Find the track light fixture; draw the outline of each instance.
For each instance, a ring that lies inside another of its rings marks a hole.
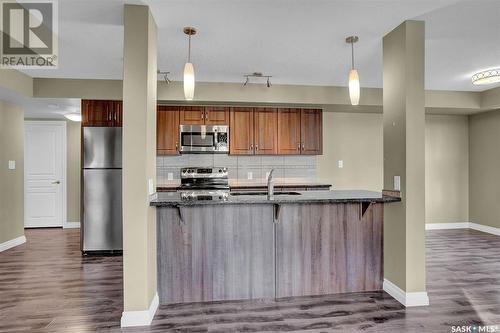
[[[250,82],[250,78],[255,78],[259,79],[264,78],[266,79],[266,85],[268,88],[272,86],[271,82],[270,81],[271,75],[265,75],[260,72],[252,72],[254,73],[242,75],[245,79],[243,86],[245,86]]]
[[[168,76],[170,73],[169,71],[165,71],[157,70],[157,74],[160,75],[162,75],[164,80],[166,84],[170,84],[172,82],[168,77]]]

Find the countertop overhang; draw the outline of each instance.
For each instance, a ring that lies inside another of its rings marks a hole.
[[[155,194],[149,205],[156,207],[170,207],[189,206],[212,205],[252,204],[297,204],[320,203],[364,203],[368,202],[377,203],[383,203],[398,202],[402,200],[397,197],[384,195],[380,192],[363,190],[336,190],[330,191],[321,190],[317,191],[299,191],[300,195],[274,195],[273,199],[269,199],[267,195],[241,195],[235,196],[231,195],[225,200],[182,200],[178,192],[159,192]]]

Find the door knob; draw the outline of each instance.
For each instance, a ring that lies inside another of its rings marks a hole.
[[[53,181],[52,184],[60,184],[60,182],[58,179],[57,181]]]

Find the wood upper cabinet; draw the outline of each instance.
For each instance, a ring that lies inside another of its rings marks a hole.
[[[301,154],[306,155],[322,155],[322,109],[301,109]]]
[[[180,124],[185,125],[229,125],[229,112],[230,108],[228,107],[208,106],[210,107],[192,106],[180,106]]]
[[[106,100],[81,100],[82,126],[85,127],[122,127],[122,120],[123,116],[122,105],[122,101]]]
[[[285,109],[279,109],[278,114],[278,154],[283,155],[299,155],[301,152],[301,109],[295,108],[287,108]]]
[[[173,106],[157,106],[157,155],[175,155],[179,154],[179,118],[180,114],[179,107]]]
[[[203,125],[205,122],[205,116],[204,107],[198,106],[181,106],[180,109],[180,124],[183,125]]]
[[[229,112],[230,108],[228,107],[218,107],[212,106],[210,107],[205,107],[205,124],[208,125],[229,125]]]
[[[274,108],[254,108],[254,151],[256,155],[274,155],[278,153],[278,111]]]
[[[233,107],[230,112],[230,154],[235,155],[252,155],[254,152],[254,123],[253,108],[241,107]]]

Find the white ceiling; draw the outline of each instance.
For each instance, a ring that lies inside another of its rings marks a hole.
[[[244,73],[260,71],[273,76],[272,83],[346,86],[350,60],[350,47],[343,41],[347,35],[357,34],[361,40],[355,45],[356,60],[362,87],[382,87],[382,37],[403,21],[409,19],[426,20],[426,89],[475,91],[488,89],[495,86],[473,86],[470,81],[471,73],[488,68],[500,67],[500,1],[492,0],[227,0],[145,0],[151,7],[159,29],[159,69],[172,72],[171,79],[181,80],[183,66],[187,56],[187,40],[181,29],[188,25],[195,26],[199,31],[192,41],[192,57],[198,81],[219,82],[242,82]],[[141,1],[118,0],[59,0],[60,68],[56,70],[28,70],[27,74],[38,77],[122,79],[123,23],[123,3],[141,3]]]
[[[22,95],[10,91],[4,88],[0,88],[0,99],[5,100],[14,104],[22,106],[25,118],[38,119],[43,119],[41,118],[65,120],[64,114],[75,113],[80,113],[81,105],[80,99],[65,99],[43,98],[29,98]]]

